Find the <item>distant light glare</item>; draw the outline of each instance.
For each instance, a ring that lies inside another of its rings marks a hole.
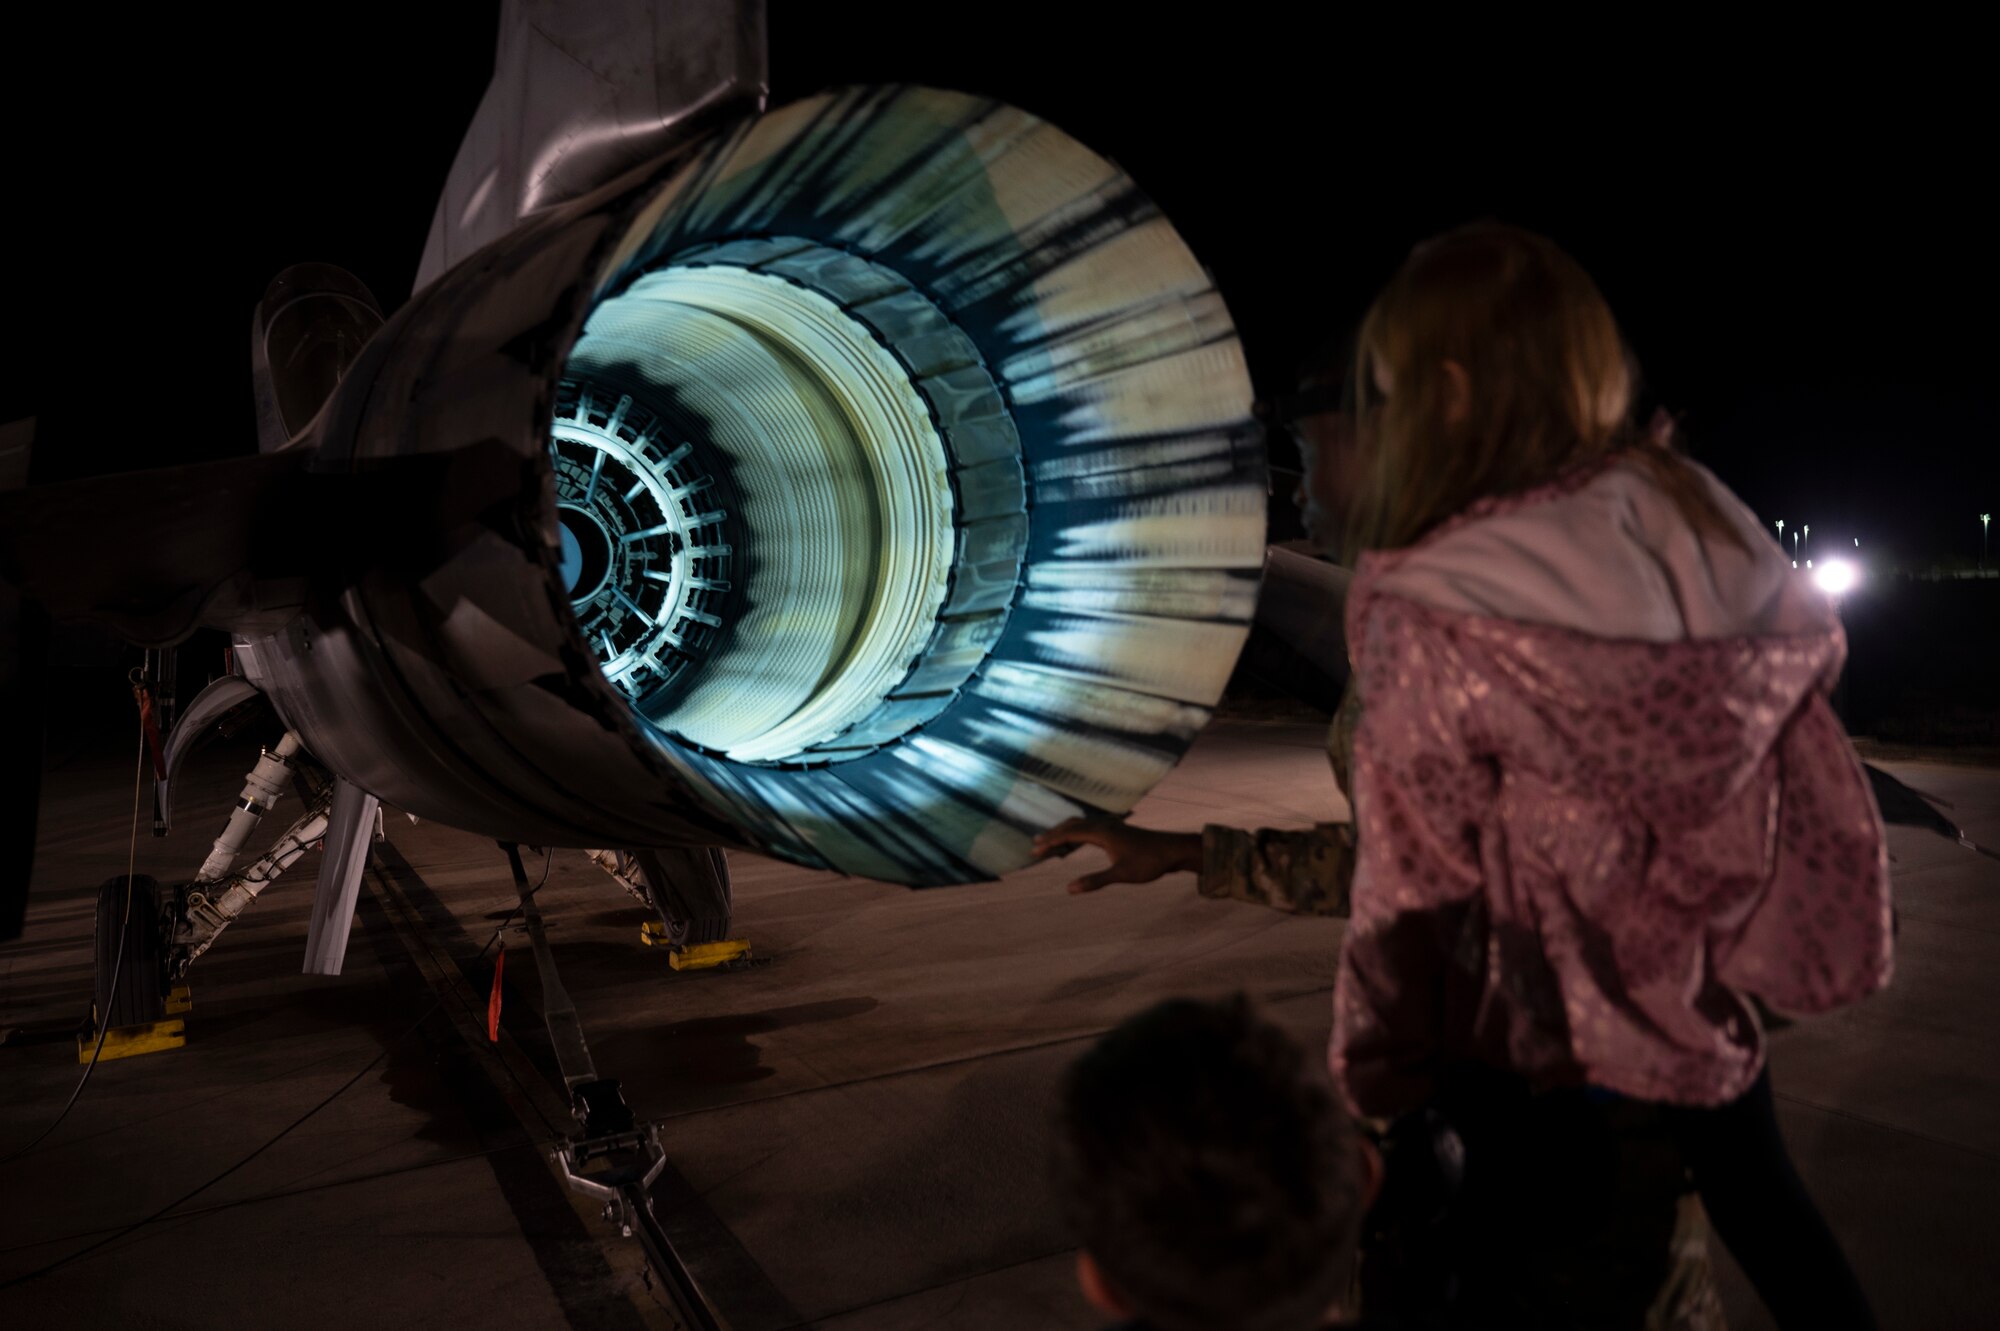
[[[1853,564],[1843,559],[1830,559],[1822,562],[1813,572],[1813,581],[1827,595],[1836,596],[1846,593],[1854,586],[1858,578],[1858,572]]]

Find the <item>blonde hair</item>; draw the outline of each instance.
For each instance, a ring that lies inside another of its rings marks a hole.
[[[1637,429],[1631,419],[1638,372],[1607,303],[1588,274],[1552,241],[1517,227],[1482,221],[1419,244],[1369,309],[1356,341],[1354,370],[1361,443],[1368,453],[1368,481],[1354,500],[1348,528],[1351,551],[1404,547],[1479,499],[1524,491],[1615,453],[1630,452],[1696,527],[1734,541],[1733,530],[1698,475],[1672,449],[1667,432]],[[1446,362],[1463,370],[1463,410],[1452,411],[1456,393]],[[1386,371],[1392,388],[1384,400],[1374,381],[1377,362]]]

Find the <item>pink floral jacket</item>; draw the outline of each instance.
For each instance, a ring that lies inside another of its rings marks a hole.
[[[1742,546],[1694,530],[1640,468],[1615,463],[1546,490],[1478,506],[1408,549],[1364,559],[1346,607],[1362,707],[1353,754],[1357,844],[1351,915],[1336,982],[1331,1066],[1356,1110],[1387,1116],[1423,1101],[1447,1063],[1468,1059],[1518,1070],[1538,1086],[1586,1083],[1651,1100],[1693,1105],[1722,1104],[1748,1089],[1763,1065],[1764,1039],[1750,994],[1777,1010],[1814,1013],[1879,990],[1892,973],[1884,832],[1860,765],[1826,699],[1846,653],[1838,619],[1751,514],[1704,471]]]

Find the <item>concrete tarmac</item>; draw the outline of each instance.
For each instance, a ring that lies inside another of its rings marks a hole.
[[[577,852],[554,853],[538,901],[600,1072],[620,1078],[635,1112],[660,1123],[672,1166],[654,1196],[679,1252],[735,1328],[1096,1327],[1072,1282],[1073,1251],[1047,1197],[1048,1116],[1057,1077],[1098,1032],[1161,997],[1247,990],[1305,1043],[1323,1043],[1341,924],[1200,899],[1186,877],[1068,898],[1072,864],[1041,866],[989,885],[919,892],[732,855],[738,923],[759,961],[741,972],[679,974],[637,940],[645,912]],[[497,950],[479,953],[516,901],[504,858],[489,842],[392,814],[339,978],[298,975],[315,856],[308,856],[196,965],[186,1049],[100,1064],[73,1113],[39,1150],[0,1169],[0,1285],[70,1258],[52,1272],[0,1290],[0,1325],[622,1327],[671,1325],[642,1280],[639,1252],[557,1185],[542,1152],[563,1124],[532,961],[517,925],[504,933],[503,1041],[489,1046],[482,1030]],[[2000,866],[1929,835],[1892,832],[1901,927],[1896,984],[1863,1006],[1777,1032],[1773,1074],[1791,1147],[1888,1328],[1985,1325],[2000,1296],[1993,1201],[2000,1189]],[[44,1035],[88,1008],[94,885],[127,867],[132,759],[58,758],[49,778],[27,937],[0,949],[0,1026]],[[1143,826],[1300,826],[1345,815],[1313,723],[1219,722],[1134,816]],[[171,838],[138,837],[137,869],[171,881],[198,865],[255,750],[226,744],[197,757]],[[60,1107],[79,1073],[73,1041],[10,1042],[0,1050],[0,1156],[34,1136]],[[1897,775],[1946,799],[1976,839],[2000,844],[2000,770],[1899,762]],[[1725,1294],[1734,1327],[1770,1324],[1724,1256]]]

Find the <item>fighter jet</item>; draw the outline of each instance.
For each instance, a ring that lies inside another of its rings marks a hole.
[[[673,943],[696,947],[729,933],[725,848],[921,887],[989,879],[1027,863],[1036,833],[1083,812],[1123,812],[1168,771],[1212,713],[1250,631],[1264,562],[1268,487],[1244,354],[1223,299],[1172,224],[1120,168],[1030,112],[976,95],[919,87],[855,87],[767,107],[762,0],[580,5],[505,3],[494,75],[440,196],[413,292],[392,310],[339,268],[304,264],[277,275],[251,318],[259,453],[226,461],[41,486],[6,494],[0,561],[9,689],[31,687],[51,620],[94,618],[144,646],[170,645],[205,625],[231,634],[233,670],[189,704],[160,744],[160,820],[191,816],[171,799],[185,756],[220,725],[268,708],[284,731],[259,760],[207,861],[139,902],[144,1008],[311,845],[323,844],[304,969],[336,973],[382,806],[514,844],[583,848],[657,910]],[[19,935],[32,852],[33,800],[14,805],[13,864],[0,883],[0,939]],[[298,797],[304,808],[261,854],[251,843],[267,814]],[[29,773],[38,734],[15,733],[9,766]]]
[[[989,879],[1026,863],[1034,834],[1079,813],[1124,813],[1168,771],[1210,715],[1256,623],[1256,663],[1329,711],[1345,679],[1340,569],[1264,544],[1268,480],[1244,357],[1223,298],[1167,218],[1117,166],[1031,113],[976,95],[913,87],[853,87],[769,109],[761,0],[577,6],[509,0],[492,79],[439,198],[414,291],[391,316],[359,281],[325,264],[278,273],[251,318],[258,455],[14,491],[0,499],[0,599],[10,768],[38,774],[33,687],[51,618],[96,618],[144,645],[172,644],[204,625],[232,634],[234,670],[189,705],[160,745],[160,821],[174,817],[173,779],[202,737],[258,707],[282,722],[205,862],[139,903],[139,963],[110,999],[134,1020],[309,846],[324,844],[304,969],[337,973],[381,805],[504,841],[583,849],[656,910],[671,942],[698,947],[730,931],[725,847],[916,886]],[[10,802],[0,939],[19,935],[33,850],[34,800]],[[253,833],[301,785],[304,808],[263,853],[244,861]],[[1875,774],[1885,810],[1938,818]]]

